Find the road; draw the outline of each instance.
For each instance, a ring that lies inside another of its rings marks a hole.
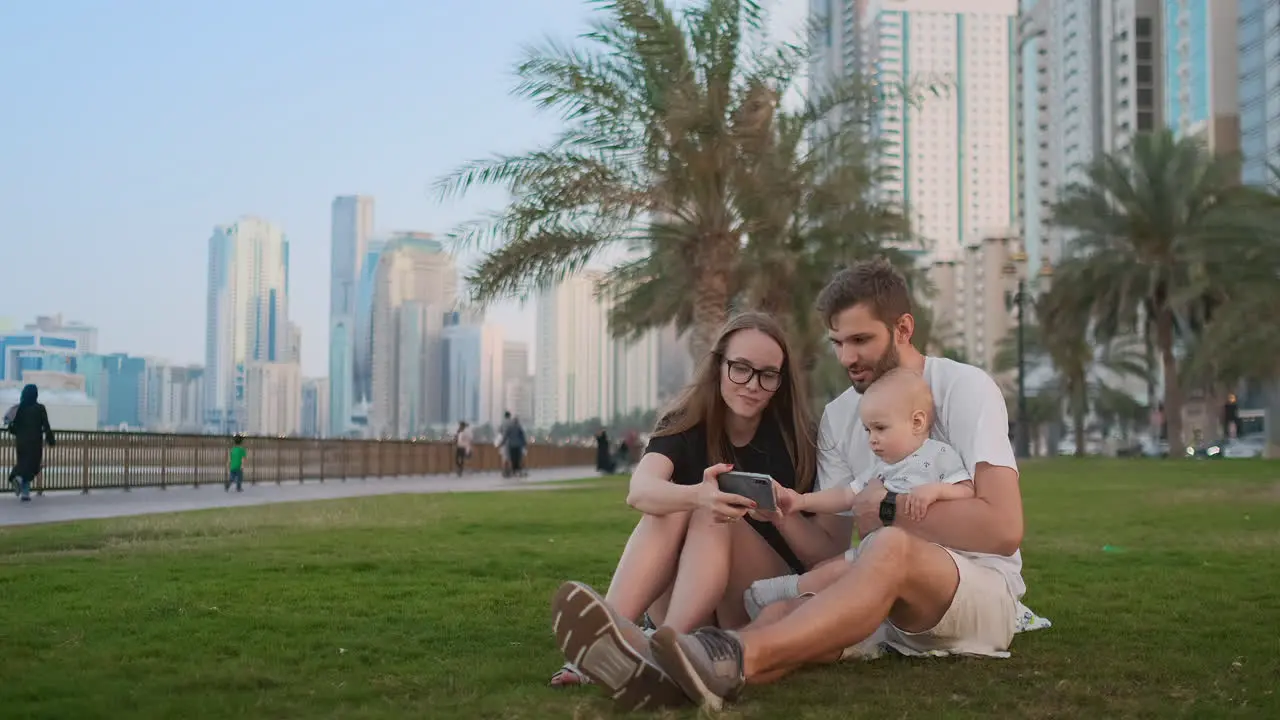
[[[382,478],[358,480],[276,484],[272,482],[255,486],[245,485],[244,493],[226,492],[218,485],[177,486],[164,490],[157,488],[95,490],[88,494],[72,491],[49,492],[41,496],[33,495],[31,503],[22,503],[11,493],[0,494],[0,527],[197,510],[203,509],[344,498],[374,495],[543,490],[554,489],[549,483],[597,476],[590,466],[531,470],[528,478],[505,479],[495,472],[467,474],[460,478],[454,475],[433,475],[414,478]]]

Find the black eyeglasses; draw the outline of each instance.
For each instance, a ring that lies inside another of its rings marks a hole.
[[[740,385],[748,385],[753,378],[758,378],[759,387],[763,390],[773,392],[779,389],[781,383],[782,375],[780,371],[771,369],[759,370],[744,362],[738,361],[727,361],[728,376],[731,381]]]

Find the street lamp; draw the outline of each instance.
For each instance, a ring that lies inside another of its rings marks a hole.
[[[1025,253],[1019,250],[1011,254],[1003,269],[1005,276],[1017,276],[1016,291],[1007,302],[1011,309],[1017,308],[1017,399],[1018,415],[1015,431],[1015,453],[1018,458],[1030,458],[1030,440],[1026,390],[1025,343],[1025,309],[1028,298],[1023,270],[1027,259]]]

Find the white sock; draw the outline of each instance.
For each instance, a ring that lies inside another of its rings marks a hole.
[[[796,598],[799,594],[798,586],[799,576],[794,574],[759,580],[753,583],[744,594],[744,604],[749,615],[752,619],[756,618],[763,607],[773,603]]]

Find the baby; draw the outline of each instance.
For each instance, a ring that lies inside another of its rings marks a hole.
[[[870,386],[859,402],[860,419],[867,429],[871,448],[877,460],[868,472],[860,473],[850,485],[804,494],[777,486],[779,512],[789,515],[803,511],[820,514],[836,514],[851,510],[854,496],[865,487],[869,478],[880,476],[887,490],[901,494],[904,514],[913,521],[923,519],[929,506],[937,500],[974,498],[972,479],[955,450],[946,444],[929,438],[933,420],[933,399],[929,386],[919,374],[902,368],[887,372]],[[752,620],[768,604],[817,592],[831,584],[849,569],[858,552],[856,546],[841,557],[821,563],[802,576],[790,575],[757,581],[743,594],[746,608]],[[860,541],[865,544],[875,535],[874,531]]]

